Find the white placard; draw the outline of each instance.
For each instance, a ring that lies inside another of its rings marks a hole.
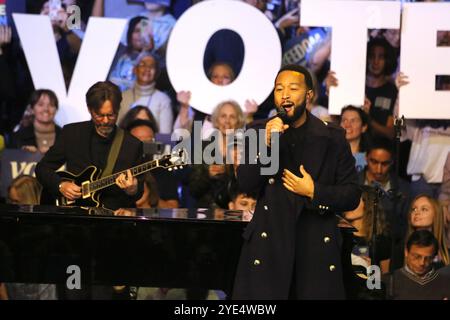
[[[450,3],[413,3],[404,5],[402,24],[400,70],[408,76],[409,84],[400,88],[399,97],[399,114],[409,118],[436,119],[450,119],[450,91],[435,91],[435,75],[450,75],[450,47],[436,47],[437,31],[450,31]]]
[[[126,24],[126,19],[101,18],[91,17],[86,30],[71,81],[68,93],[66,91],[62,71],[49,16],[24,14],[13,14],[14,19],[25,54],[35,88],[44,88],[53,90],[56,94],[60,104],[55,120],[60,126],[67,123],[86,120],[90,118],[85,101],[85,95],[88,88],[96,82],[106,80],[112,62],[118,46],[120,38]]]
[[[347,104],[363,105],[365,92],[366,59],[367,53],[367,29],[378,28],[398,29],[400,25],[400,2],[384,1],[362,1],[320,0],[302,0],[301,5],[301,16],[300,20],[302,26],[323,26],[332,27],[331,70],[335,71],[339,82],[339,86],[330,88],[328,109],[330,114],[340,114],[341,109]]]
[[[54,35],[49,17],[44,15],[40,15],[22,14],[14,13],[13,17],[23,49],[31,75],[32,80],[35,88],[38,89],[44,88],[53,90],[57,96],[61,104],[61,98],[67,95],[62,71],[58,54]]]
[[[225,100],[231,99],[235,100],[243,107],[246,99],[253,99],[259,104],[265,100],[273,89],[274,79],[281,65],[281,45],[276,31],[274,27],[264,14],[255,8],[241,1],[210,0],[198,3],[187,10],[178,20],[169,39],[166,58],[167,69],[170,80],[176,91],[188,90],[192,92],[190,104],[200,111],[210,114],[216,105]],[[208,41],[213,34],[222,29],[229,29],[239,34],[243,41],[245,48],[245,55],[241,71],[235,81],[226,86],[218,86],[209,81],[204,72],[203,65],[204,52]]]

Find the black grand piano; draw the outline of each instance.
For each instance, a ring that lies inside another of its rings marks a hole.
[[[127,209],[114,212],[107,209],[68,207],[0,205],[0,282],[31,283],[55,283],[64,286],[73,272],[73,266],[79,267],[82,285],[119,285],[176,288],[211,289],[218,289],[230,294],[242,243],[241,235],[247,223],[241,221],[241,214],[236,211],[197,209],[176,209],[172,210],[156,209]]]

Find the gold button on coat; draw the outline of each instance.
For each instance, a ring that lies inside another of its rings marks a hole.
[[[268,236],[266,232],[262,232],[261,235],[262,238],[267,238],[267,236]]]
[[[329,268],[330,271],[334,271],[336,269],[335,265],[330,265]]]
[[[254,259],[254,265],[257,266],[261,264],[260,260],[256,259],[255,261]]]

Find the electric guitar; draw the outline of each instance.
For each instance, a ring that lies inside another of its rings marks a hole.
[[[82,197],[72,201],[61,195],[56,199],[56,206],[100,207],[101,203],[100,199],[101,195],[99,191],[115,184],[115,181],[120,174],[125,173],[129,169],[101,178],[102,170],[92,165],[82,171],[80,174],[76,175],[66,171],[60,171],[56,172],[62,179],[62,181],[70,181],[81,187]],[[166,155],[159,159],[146,162],[135,167],[129,168],[133,176],[137,176],[157,168],[163,168],[169,171],[176,170],[186,164],[186,152],[183,148],[172,152],[170,155]]]

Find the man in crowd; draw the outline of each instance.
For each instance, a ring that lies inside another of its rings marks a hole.
[[[446,275],[438,273],[433,267],[432,263],[438,251],[438,244],[432,232],[425,230],[419,230],[412,233],[407,242],[405,253],[405,266],[391,274],[385,276],[383,280],[385,284],[386,296],[388,299],[399,300],[448,300],[450,297],[450,278]]]

